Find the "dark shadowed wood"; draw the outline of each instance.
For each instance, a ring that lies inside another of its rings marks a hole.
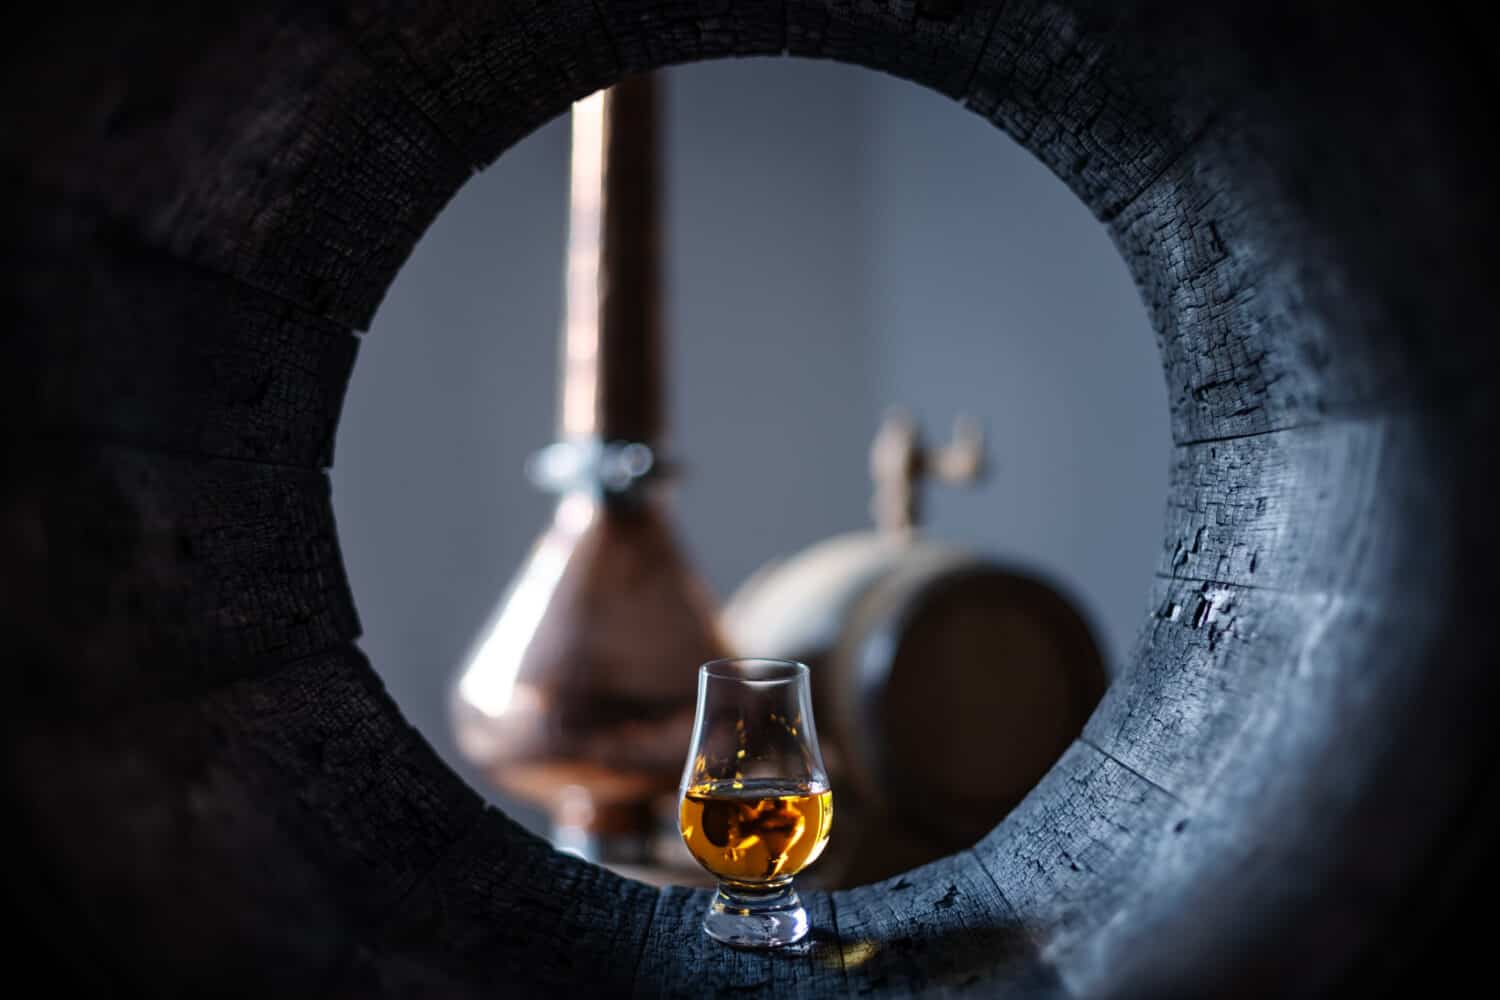
[[[0,598],[10,620],[26,627],[13,638],[12,680],[26,697],[11,709],[22,715],[80,711],[92,714],[132,703],[186,694],[328,649],[355,636],[358,624],[333,531],[327,476],[317,470],[151,453],[114,446],[90,446],[74,451],[52,441],[11,456],[18,467],[0,489],[5,531],[0,536],[0,563],[6,566]]]
[[[403,721],[357,649],[345,646],[301,660],[266,677],[237,682],[211,694],[206,703],[234,722],[236,736],[232,746],[236,771],[254,781],[256,794],[297,839],[298,847],[338,884],[351,889],[340,897],[346,912],[367,932],[382,926],[480,819],[482,801],[438,759],[426,742]]]
[[[393,912],[379,934],[370,939],[371,953],[352,971],[350,987],[357,994],[367,989],[360,982],[379,983],[379,992],[395,994],[424,989],[444,993],[473,989],[491,997],[503,987],[518,988],[526,995],[546,993],[617,995],[628,993],[659,893],[575,858],[563,856],[498,812],[488,808],[476,826]]]
[[[314,6],[282,2],[232,14],[208,8],[179,11],[175,17],[141,16],[127,7],[103,8],[41,29],[23,50],[7,56],[7,73],[25,81],[24,94],[49,94],[44,102],[7,97],[8,126],[0,136],[0,159],[36,185],[90,205],[140,232],[148,241],[352,325],[364,327],[411,246],[468,172],[468,165],[425,115],[406,101],[350,48],[337,26]],[[127,81],[115,75],[123,64],[133,66]]]
[[[656,3],[651,0],[626,0],[597,5],[621,71],[629,73],[664,65],[732,55],[779,54],[786,45],[788,4],[774,0],[753,0],[729,4],[702,4],[695,2]]]
[[[83,435],[175,452],[305,466],[331,465],[334,430],[358,342],[347,330],[265,292],[141,244],[125,227],[71,211],[59,201],[32,197],[6,229],[12,239],[25,239],[29,251],[7,262],[13,283],[7,294],[10,332],[0,351],[17,384],[7,394],[4,411],[23,412],[49,433]]]
[[[860,0],[837,4],[787,0],[785,7],[787,53],[797,56],[826,58],[875,67],[894,74],[917,79],[951,97],[962,98],[975,75],[977,63],[996,22],[998,5],[912,2],[889,4]]]
[[[634,995],[641,997],[682,997],[748,995],[826,997],[844,995],[845,985],[843,960],[828,894],[820,892],[802,893],[811,931],[803,946],[780,953],[730,950],[707,938],[701,931],[701,921],[712,894],[711,890],[670,887],[661,893],[654,906],[650,929],[635,977]]]
[[[513,143],[582,98],[616,80],[621,73],[614,43],[594,6],[585,2],[561,5],[529,0],[500,4],[477,0],[444,4],[424,4],[415,9],[394,0],[371,0],[350,4],[347,17],[359,50],[477,166],[486,165]]]
[[[1083,740],[1067,751],[1033,794],[972,850],[974,855],[1004,893],[1016,918],[1039,947],[1042,958],[1075,991],[1093,993],[1108,984],[1094,980],[1100,973],[1098,958],[1088,952],[1097,937],[1109,938],[1112,921],[1127,919],[1143,895],[1138,874],[1184,812],[1173,796]]]
[[[233,972],[236,992],[295,991],[342,974],[356,947],[355,933],[373,935],[479,818],[481,802],[403,721],[357,652],[347,647],[299,661],[259,681],[238,682],[182,703],[161,704],[73,720],[11,720],[6,747],[18,757],[42,755],[54,765],[45,772],[7,775],[41,842],[55,851],[57,879],[66,885],[89,881],[87,920],[111,953],[111,964],[137,966],[144,992],[210,990]],[[177,906],[156,906],[153,889],[163,877],[173,880]],[[182,942],[178,956],[149,945],[164,934]],[[267,949],[282,955],[281,963],[256,963],[252,956]],[[119,871],[107,871],[110,855],[132,861]],[[143,801],[159,802],[160,811],[144,816],[137,807]]]
[[[1076,10],[1037,0],[1004,4],[962,96],[973,110],[1007,131],[1048,165],[1101,217],[1113,218],[1193,143],[1217,109],[1195,92],[1172,91],[1171,72],[1184,72],[1199,58],[1187,16],[1178,17],[1171,32],[1155,33],[1149,17],[1143,23],[1107,10]],[[1151,46],[1163,47],[1160,59],[1143,60],[1126,54]]]
[[[1215,65],[1198,72],[1197,100],[1217,104],[1190,154],[1177,157],[1112,220],[1112,232],[1140,284],[1163,350],[1176,441],[1185,443],[1316,422],[1326,414],[1363,415],[1396,401],[1440,403],[1492,373],[1500,350],[1471,310],[1500,308],[1500,290],[1487,280],[1483,256],[1467,252],[1485,239],[1481,228],[1500,208],[1489,167],[1496,153],[1494,134],[1476,132],[1466,123],[1484,117],[1484,90],[1437,66],[1452,66],[1458,42],[1434,21],[1400,16],[1365,26],[1355,44],[1343,19],[1330,13],[1298,18],[1247,11],[1242,22],[1225,16],[1199,27],[1201,51],[1212,52]],[[1228,96],[1243,78],[1257,83]]]
[[[915,995],[935,992],[1036,997],[1062,995],[1055,972],[1038,961],[1033,940],[985,869],[966,851],[883,882],[834,894],[843,961],[850,994],[857,996],[874,994]]]
[[[625,0],[401,5],[369,1],[315,9],[299,4],[175,13],[122,3],[90,18],[48,8],[6,37],[0,172],[17,207],[5,210],[6,303],[21,318],[1,368],[0,621],[11,647],[2,779],[12,828],[30,855],[6,884],[50,950],[30,949],[45,971],[142,993],[542,995],[687,993],[1205,995],[1315,995],[1341,985],[1413,993],[1431,967],[1483,962],[1483,948],[1451,946],[1493,893],[1484,847],[1500,836],[1494,571],[1499,287],[1487,263],[1500,217],[1487,36],[1447,13],[1139,4]],[[1177,448],[1166,538],[1136,652],[1082,738],[1022,805],[972,851],[874,887],[810,899],[817,933],[806,955],[750,956],[710,946],[695,927],[702,894],[655,891],[554,853],[464,790],[405,724],[348,642],[356,631],[319,471],[351,344],[421,230],[472,169],[597,87],[671,61],[778,51],[873,66],[950,94],[1031,148],[1109,226],[1150,308],[1165,366]]]
[[[344,892],[296,843],[297,831],[288,827],[280,810],[291,802],[282,790],[263,798],[230,747],[236,740],[234,720],[209,704],[172,702],[119,711],[106,718],[40,719],[8,718],[2,735],[6,764],[3,786],[16,830],[42,849],[28,862],[64,900],[41,933],[52,951],[32,958],[49,963],[49,981],[67,983],[74,978],[64,957],[79,951],[102,970],[115,995],[307,994],[311,984],[328,982],[355,946],[355,930],[342,911]],[[24,766],[27,761],[46,761],[46,768]]]

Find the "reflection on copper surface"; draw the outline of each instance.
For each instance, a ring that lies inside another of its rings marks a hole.
[[[570,200],[566,268],[561,429],[565,438],[586,436],[595,433],[600,325],[600,264],[602,236],[606,91],[601,91],[573,105]]]
[[[589,495],[577,493],[563,497],[556,509],[552,530],[541,536],[526,564],[526,572],[516,579],[509,594],[500,603],[498,613],[481,633],[459,682],[459,694],[469,705],[492,718],[499,718],[513,707],[527,714],[540,710],[539,697],[531,688],[521,691],[522,698],[534,704],[514,705],[520,669],[579,538],[593,521],[597,505]],[[465,752],[478,757],[489,757],[492,747],[464,746]],[[483,738],[473,729],[461,731],[470,739]]]

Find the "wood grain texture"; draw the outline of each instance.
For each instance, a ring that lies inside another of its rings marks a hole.
[[[28,247],[6,260],[12,282],[5,291],[11,332],[3,343],[3,412],[9,425],[34,424],[42,434],[83,436],[174,452],[310,467],[331,465],[335,427],[358,342],[346,329],[265,292],[146,246],[125,229],[46,198],[31,196],[7,223],[8,238]]]
[[[700,924],[713,893],[709,890],[670,887],[662,892],[655,905],[648,934],[635,977],[634,995],[639,997],[754,996],[798,996],[823,997],[844,995],[844,966],[829,896],[818,891],[801,894],[810,919],[810,934],[802,946],[782,952],[758,952],[729,949],[704,936]]]
[[[1337,593],[1367,596],[1401,593],[1417,582],[1438,578],[1462,540],[1440,531],[1415,540],[1391,526],[1445,519],[1456,504],[1455,486],[1443,470],[1476,457],[1471,451],[1478,443],[1445,439],[1442,422],[1421,414],[1403,414],[1378,419],[1342,421],[1174,449],[1166,528],[1157,568],[1161,576],[1310,594]],[[1193,618],[1210,612],[1186,605],[1174,613]]]
[[[409,995],[416,993],[493,995],[498,989],[523,995],[623,995],[629,993],[657,899],[656,890],[620,878],[598,867],[560,854],[498,812],[488,808],[470,832],[396,909],[346,976],[345,988],[352,995]]]
[[[4,790],[13,815],[32,843],[47,845],[30,863],[46,874],[53,891],[68,901],[66,919],[56,918],[41,936],[49,947],[25,961],[50,964],[49,981],[66,985],[74,976],[64,957],[75,950],[103,969],[110,995],[308,995],[333,974],[356,945],[352,930],[341,911],[342,889],[298,845],[278,814],[288,800],[262,798],[234,751],[236,723],[213,705],[198,701],[163,703],[119,711],[106,718],[9,718],[4,729]]]
[[[786,0],[786,51],[795,56],[825,58],[871,67],[916,81],[954,98],[964,95],[995,21],[1008,15],[1001,4],[922,3],[915,0],[887,3],[858,0],[835,4]]]
[[[347,645],[299,661],[269,675],[234,682],[206,695],[206,704],[234,724],[234,767],[305,855],[339,887],[341,909],[362,932],[375,933],[480,819],[483,801],[443,764],[425,740],[403,721],[359,650]]]
[[[1234,968],[1247,996],[1302,977],[1308,996],[1331,990],[1359,952],[1358,927],[1411,920],[1425,872],[1444,867],[1448,852],[1434,847],[1464,825],[1464,791],[1484,782],[1495,740],[1480,704],[1496,686],[1482,662],[1491,660],[1470,638],[1443,628],[1441,614],[1411,597],[1399,602],[1326,593],[1296,595],[1224,585],[1162,580],[1157,595],[1164,609],[1207,601],[1203,615],[1160,619],[1142,634],[1136,660],[1093,718],[1084,737],[1183,801],[1177,849],[1153,854],[1140,882],[1175,905],[1139,909],[1136,926],[1116,925],[1113,968],[1140,964],[1137,949],[1163,933],[1182,941],[1195,978]],[[1219,938],[1191,914],[1234,914],[1237,938]],[[1143,996],[1159,990],[1160,969],[1144,975]],[[1443,720],[1435,727],[1415,723],[1420,718]]]
[[[1055,970],[1040,962],[1034,942],[993,880],[972,852],[966,851],[884,882],[833,894],[848,992],[854,996],[885,995],[951,995],[1038,997],[1063,995]]]
[[[11,718],[6,737],[12,760],[40,754],[53,765],[44,773],[8,773],[9,790],[24,804],[36,838],[52,846],[61,883],[88,882],[86,925],[117,964],[132,966],[141,992],[299,992],[341,976],[360,946],[480,817],[481,803],[400,718],[359,653],[346,647],[300,661],[268,677],[236,682],[194,698],[70,720]],[[155,890],[172,884],[177,905],[156,906]],[[167,937],[177,942],[168,952],[150,946]],[[259,962],[256,954],[277,953],[279,963]],[[122,857],[131,863],[110,871]]]
[[[88,18],[52,12],[6,37],[0,177],[29,210],[6,209],[5,261],[22,333],[2,348],[0,611],[12,648],[2,770],[7,806],[35,862],[6,885],[51,941],[36,963],[133,993],[648,995],[711,989],[746,995],[1315,995],[1352,982],[1415,988],[1435,961],[1462,962],[1437,931],[1488,905],[1481,846],[1500,836],[1500,811],[1486,806],[1500,752],[1492,575],[1500,544],[1493,504],[1500,411],[1489,243],[1498,224],[1496,136],[1488,121],[1487,38],[1455,15],[1071,2],[581,0],[408,6],[355,2],[160,15],[128,4]],[[1141,288],[1162,345],[1177,444],[1163,558],[1135,655],[1084,735],[1031,796],[971,852],[880,885],[811,900],[818,935],[806,956],[749,956],[708,945],[696,925],[702,894],[654,891],[555,853],[465,791],[405,724],[348,642],[356,631],[320,471],[350,347],[413,241],[467,174],[590,90],[666,62],[779,51],[873,66],[945,92],[1017,137],[1106,222]]]
[[[1341,612],[1337,595],[1286,595],[1219,584],[1158,580],[1150,597],[1159,610],[1150,626],[1142,631],[1135,658],[1128,667],[1130,682],[1113,687],[1085,729],[1085,737],[1164,789],[1192,803],[1214,794],[1218,773],[1283,722],[1287,702],[1298,704],[1297,677],[1308,666],[1302,659],[1307,640]]]
[[[103,713],[137,702],[179,696],[331,648],[355,636],[358,624],[333,531],[328,481],[322,471],[147,453],[114,446],[93,446],[74,452],[62,447],[10,453],[16,472],[0,492],[0,561],[8,568],[0,583],[0,616],[13,635],[11,675],[19,690],[10,708],[18,714]]]
[[[47,28],[7,59],[5,79],[14,87],[6,108],[10,124],[0,138],[0,160],[36,186],[90,205],[135,229],[147,242],[277,294],[345,324],[364,327],[416,239],[470,170],[426,116],[406,101],[356,55],[326,13],[311,5],[280,3],[236,12],[196,7],[164,19],[148,5],[112,5]],[[47,101],[17,101],[17,93],[48,93]]]
[[[1483,90],[1451,67],[1465,43],[1453,37],[1453,26],[1408,11],[1362,27],[1356,44],[1345,20],[1328,12],[1269,11],[1188,15],[1199,56],[1162,61],[1169,89],[1184,90],[1188,74],[1204,125],[1192,155],[1172,158],[1148,186],[1110,218],[1112,232],[1140,286],[1158,333],[1169,384],[1174,438],[1180,443],[1242,435],[1316,422],[1329,415],[1364,415],[1394,403],[1432,405],[1473,390],[1500,359],[1500,349],[1475,320],[1500,306],[1500,290],[1486,278],[1483,260],[1461,249],[1482,245],[1477,223],[1500,212],[1499,193],[1486,171],[1496,154],[1494,134],[1473,132],[1465,123],[1483,117]]]
[[[662,3],[651,0],[622,0],[597,5],[616,54],[620,71],[627,74],[671,64],[717,57],[781,53],[786,45],[787,3],[783,0],[749,0],[733,3],[701,2],[697,0],[671,0]]]
[[[1140,877],[1157,846],[1184,816],[1182,805],[1173,796],[1086,742],[1076,742],[1028,798],[972,850],[976,858],[1003,891],[1021,926],[1038,946],[1042,958],[1073,991],[1096,993],[1102,984],[1088,980],[1102,961],[1090,953],[1095,937],[1108,930],[1113,921],[1125,920],[1149,898],[1149,882]]]
[[[1394,926],[1439,898],[1450,908],[1460,896],[1451,887],[1431,896],[1421,886],[1453,869],[1448,842],[1467,842],[1475,823],[1492,830],[1470,791],[1491,781],[1496,739],[1485,708],[1497,686],[1492,669],[1497,643],[1488,633],[1454,626],[1451,614],[1482,615],[1487,597],[1449,581],[1483,572],[1474,559],[1494,549],[1495,522],[1473,508],[1494,470],[1466,449],[1484,446],[1493,418],[1479,419],[1465,442],[1420,441],[1421,420],[1404,416],[1372,426],[1296,430],[1185,449],[1207,459],[1215,448],[1229,467],[1203,495],[1224,498],[1224,483],[1240,482],[1248,497],[1270,496],[1260,515],[1287,537],[1269,558],[1294,570],[1319,553],[1344,575],[1307,577],[1301,593],[1237,583],[1161,577],[1152,596],[1156,616],[1141,633],[1135,657],[1087,727],[1086,739],[1184,802],[1182,850],[1153,859],[1145,884],[1178,900],[1178,911],[1146,912],[1136,929],[1121,925],[1116,956],[1130,956],[1153,935],[1182,936],[1199,977],[1235,967],[1245,993],[1272,991],[1299,975],[1309,996],[1336,987],[1336,966],[1358,969],[1357,927]],[[1246,454],[1277,454],[1291,469],[1314,440],[1327,467],[1286,476],[1243,475]],[[1233,946],[1183,914],[1234,912],[1239,935]],[[1161,990],[1161,969],[1146,971],[1135,961],[1142,996]],[[1384,943],[1410,960],[1412,945],[1390,931]],[[1413,534],[1399,529],[1410,523],[1443,524],[1447,530]],[[1403,960],[1383,952],[1381,968],[1399,968]],[[1235,528],[1256,541],[1254,519]]]
[[[993,24],[964,95],[967,106],[1011,134],[1057,174],[1100,218],[1113,218],[1192,144],[1218,108],[1195,92],[1173,92],[1167,69],[1197,58],[1187,17],[1165,32],[1149,17],[1116,5],[1066,5],[1037,0],[1005,3]],[[1144,46],[1163,47],[1171,59],[1143,60],[1138,56]]]
[[[486,165],[521,137],[566,110],[569,104],[605,86],[620,75],[619,55],[597,9],[588,3],[552,4],[526,0],[512,3],[458,2],[424,4],[417,8],[384,0],[366,0],[348,5],[345,26],[361,53],[387,78],[477,166]]]

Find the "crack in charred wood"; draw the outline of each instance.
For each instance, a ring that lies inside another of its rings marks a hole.
[[[983,64],[996,29],[1001,20],[1007,5],[1007,0],[1000,0],[994,4],[994,11],[984,34],[983,40],[978,47],[973,62],[957,95],[956,99],[972,110],[969,99],[975,81]]]
[[[1291,597],[1325,593],[1323,590],[1298,590],[1245,582],[1224,580],[1168,573],[1156,571],[1153,577],[1172,583],[1180,583],[1264,592]]]
[[[1175,792],[1143,774],[1135,768],[1121,760],[1112,753],[1100,746],[1086,735],[1079,735],[1078,741],[1088,746],[1102,756],[1144,783],[1166,796],[1174,802],[1180,805],[1185,804],[1183,799]]]
[[[975,847],[971,846],[965,849],[994,888],[997,897],[1008,911],[1013,915],[1018,913],[982,856]],[[1017,923],[1040,964],[1041,960],[1041,943],[1037,938],[1031,928],[1017,917]]]
[[[1211,113],[1183,142],[1174,152],[1167,157],[1139,187],[1122,202],[1097,216],[1101,222],[1113,228],[1113,223],[1132,207],[1135,203],[1156,185],[1166,174],[1180,163],[1184,157],[1204,141],[1219,122],[1219,117]]]
[[[853,995],[849,979],[849,974],[845,952],[846,944],[839,926],[836,893],[830,892],[827,895],[830,916],[830,920],[833,926],[834,944],[838,954],[840,973],[844,995],[848,997]]]
[[[664,897],[662,893],[658,892],[653,903],[641,940],[640,946],[637,950],[630,977],[627,995],[635,997],[639,984],[640,970],[649,944],[651,931],[655,923],[658,913],[662,906]]]
[[[450,134],[440,121],[426,108],[421,105],[405,88],[396,87],[395,96],[406,105],[410,111],[424,119],[439,138],[448,144],[455,159],[462,160],[470,165],[470,178],[483,165],[474,162],[470,154],[456,137]],[[337,28],[341,39],[352,57],[359,60],[373,73],[377,74],[384,71],[383,67],[371,57],[359,43],[358,35],[349,33],[351,26],[347,20],[341,18]],[[404,43],[398,38],[392,38],[393,43],[405,49]],[[467,183],[468,176],[461,183]],[[423,234],[417,233],[418,239]]]
[[[621,74],[625,73],[626,67],[621,50],[607,19],[600,0],[587,0],[596,17],[601,32],[607,41],[612,54],[616,71]]]

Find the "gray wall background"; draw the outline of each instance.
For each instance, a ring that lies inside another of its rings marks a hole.
[[[668,70],[667,275],[674,449],[689,469],[676,495],[680,527],[699,567],[722,596],[768,558],[867,523],[866,448],[883,408],[908,405],[936,437],[960,410],[979,415],[989,436],[990,480],[975,491],[928,490],[928,532],[972,545],[1049,577],[1084,607],[1113,663],[1127,653],[1142,613],[1162,516],[1169,448],[1164,382],[1144,308],[1104,229],[1054,177],[1005,135],[943,97],[862,69],[792,60],[742,60]],[[365,630],[361,644],[410,719],[466,775],[446,728],[446,693],[459,660],[549,514],[549,500],[525,484],[523,458],[552,437],[567,182],[568,124],[560,119],[531,136],[466,185],[417,246],[364,338],[340,429],[332,493],[346,560]]]

